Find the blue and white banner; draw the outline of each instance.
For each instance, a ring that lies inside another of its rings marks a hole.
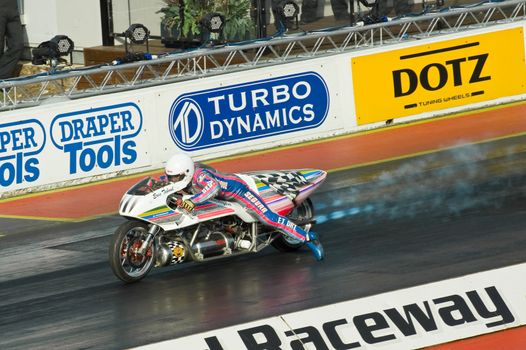
[[[54,146],[63,152],[69,165],[69,174],[75,174],[79,172],[89,173],[96,167],[103,169],[116,166],[133,164],[137,159],[137,145],[134,139],[141,131],[142,123],[142,114],[140,108],[135,103],[125,103],[117,105],[113,105],[61,114],[53,118],[50,129],[50,135]]]
[[[138,98],[131,98],[124,102],[114,98],[100,101],[94,97],[81,102],[69,101],[53,107],[49,106],[31,109],[21,110],[6,116],[0,123],[0,193],[38,186],[59,185],[63,182],[84,179],[88,180],[100,176],[104,177],[111,173],[122,172],[151,165],[150,146],[143,116],[145,103]]]
[[[325,121],[329,108],[330,100],[327,84],[318,73],[308,72],[269,79],[183,94],[174,101],[170,109],[168,126],[172,139],[179,148],[190,151],[294,132],[318,127]]]
[[[20,185],[24,183],[34,183],[40,176],[41,171],[39,166],[40,162],[38,155],[44,150],[46,143],[46,133],[44,127],[41,122],[35,119],[29,119],[5,123],[0,123],[0,188],[15,185]]]

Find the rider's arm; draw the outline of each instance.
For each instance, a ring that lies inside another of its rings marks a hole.
[[[191,197],[190,200],[194,203],[198,204],[216,196],[220,190],[220,186],[216,179],[207,171],[202,171],[197,175],[196,184],[203,189],[200,192]]]

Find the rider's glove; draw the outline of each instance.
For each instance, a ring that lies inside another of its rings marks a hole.
[[[191,212],[194,209],[195,205],[190,199],[180,200],[182,199],[177,199],[177,206],[187,211],[187,212]]]

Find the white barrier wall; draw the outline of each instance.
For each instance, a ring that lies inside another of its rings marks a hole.
[[[526,270],[526,264],[512,266],[419,286],[296,312],[162,342],[136,348],[141,349],[208,349],[212,350],[271,349],[386,349],[390,350],[417,349],[512,328],[526,324],[526,286],[512,282],[522,279]],[[502,343],[501,349],[512,348],[513,339],[510,344]]]
[[[384,125],[386,120],[395,118],[395,122],[428,117],[490,103],[498,103],[526,97],[526,68],[524,62],[524,22],[463,33],[375,48],[321,58],[119,93],[63,102],[45,104],[41,106],[0,113],[0,195],[7,196],[30,190],[37,190],[157,168],[174,152],[182,149],[197,159],[206,159],[331,136]],[[504,54],[503,42],[508,47]]]

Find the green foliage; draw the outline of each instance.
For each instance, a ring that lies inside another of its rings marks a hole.
[[[250,0],[226,0],[218,2],[224,3],[224,11],[226,19],[225,29],[224,30],[226,39],[244,40],[249,35],[253,34],[254,30],[254,24],[250,16]]]
[[[181,29],[182,36],[198,35],[200,34],[199,19],[206,14],[202,1],[196,0],[183,0],[184,4],[183,9],[184,18],[183,21],[183,25]]]
[[[180,37],[186,37],[199,35],[201,30],[199,23],[200,19],[210,12],[218,12],[224,15],[226,19],[224,33],[227,40],[243,40],[254,31],[254,24],[250,16],[250,0],[222,0],[218,1],[198,0],[163,0],[166,5],[157,12],[163,14],[161,23],[169,29],[176,27],[180,28]]]
[[[180,11],[179,0],[163,0],[167,6],[162,7],[157,13],[164,13],[161,21],[163,25],[170,29],[180,25]]]

